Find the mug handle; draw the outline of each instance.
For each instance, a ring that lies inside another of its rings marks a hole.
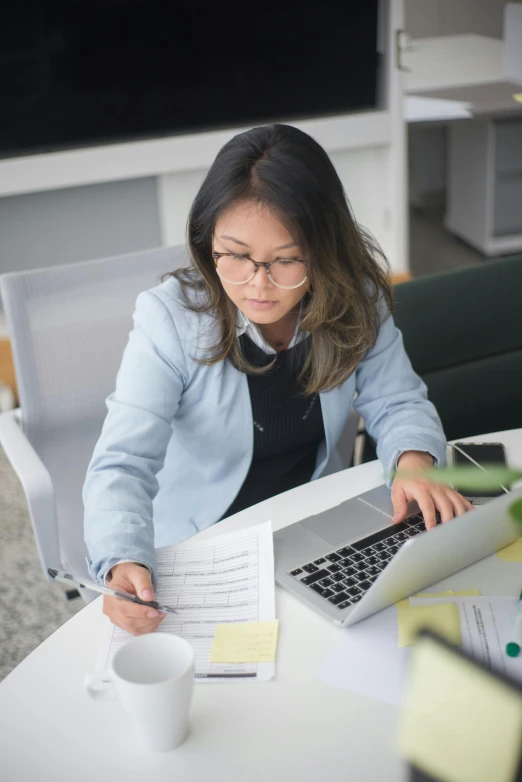
[[[96,700],[101,700],[114,699],[117,697],[115,688],[111,678],[110,677],[110,672],[106,671],[102,673],[87,674],[84,679],[84,685],[90,697]]]

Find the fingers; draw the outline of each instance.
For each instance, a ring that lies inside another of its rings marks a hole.
[[[155,612],[152,616],[158,616],[159,614],[157,611],[149,606],[143,606],[124,599],[114,597],[114,611],[132,619],[143,620],[149,618],[149,612]]]
[[[420,485],[411,491],[412,498],[417,501],[425,522],[426,529],[429,530],[436,526],[436,510],[433,498],[431,492],[424,486]]]
[[[442,523],[446,523],[454,517],[454,508],[452,502],[443,489],[439,488],[434,488],[432,491],[432,498],[434,502],[435,508],[439,511]]]
[[[460,494],[461,493],[455,492],[457,496],[464,504],[466,511],[472,510],[476,509],[475,508],[471,502]]]
[[[407,505],[408,505],[405,493],[400,484],[396,484],[392,484],[391,497],[394,511],[394,515],[392,520],[393,524],[398,524],[406,518],[407,512]]]
[[[472,504],[453,489],[447,486],[441,486],[437,489],[432,489],[432,494],[436,507],[440,513],[442,523],[446,523],[455,517],[462,515],[473,508]]]
[[[166,615],[149,606],[143,606],[125,599],[111,596],[104,596],[103,611],[115,625],[135,635],[154,631]],[[123,591],[133,595],[137,595],[144,600],[154,600],[154,594],[149,570],[134,563],[122,563],[113,569],[113,575],[110,585],[113,589]]]
[[[104,596],[103,612],[108,616],[112,623],[124,630],[136,635],[155,631],[166,615],[155,611],[156,616],[149,618],[147,614],[153,610],[143,606],[136,606],[146,613],[139,616],[129,614],[125,608],[120,608],[119,604],[124,603],[134,609],[135,605],[122,599]]]
[[[439,511],[442,523],[446,523],[455,517],[460,516],[473,509],[472,504],[457,492],[449,487],[441,486],[436,483],[425,488],[423,492],[420,487],[411,491],[413,498],[417,500],[425,521],[428,530],[436,526],[436,519],[435,512]]]
[[[114,598],[114,612],[127,618],[139,621],[143,621],[152,618],[163,617],[166,615],[159,612],[155,609],[148,606],[141,606],[130,601],[119,598]]]
[[[464,497],[448,485],[435,483],[427,480],[396,480],[392,485],[391,496],[394,510],[393,523],[398,524],[408,516],[408,502],[416,500],[424,519],[427,531],[436,527],[436,512],[439,512],[442,523],[446,523],[452,519],[474,509],[473,505]]]
[[[460,494],[454,490],[450,489],[447,493],[450,500],[453,506],[454,510],[454,515],[459,516],[463,515],[470,510],[474,510],[473,505],[465,498]]]

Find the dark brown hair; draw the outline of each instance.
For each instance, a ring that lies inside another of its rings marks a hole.
[[[235,136],[218,153],[192,205],[187,226],[187,240],[193,267],[167,273],[163,278],[174,276],[179,280],[186,304],[192,311],[215,314],[219,334],[207,357],[199,360],[204,364],[210,365],[229,359],[236,368],[247,373],[267,371],[270,367],[255,368],[246,361],[236,337],[236,308],[222,287],[212,255],[212,241],[217,219],[224,210],[235,204],[253,202],[266,205],[306,251],[310,286],[302,301],[300,329],[310,333],[309,347],[299,379],[303,393],[310,394],[329,390],[342,384],[354,370],[368,349],[375,344],[381,321],[391,310],[391,293],[388,262],[376,242],[355,220],[335,168],[323,148],[307,134],[291,126],[276,124],[254,128]]]

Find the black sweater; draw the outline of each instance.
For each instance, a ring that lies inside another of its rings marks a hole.
[[[296,345],[275,355],[275,364],[269,372],[262,375],[248,375],[248,383],[254,422],[254,439],[253,458],[249,471],[237,496],[222,518],[229,516],[273,496],[308,482],[314,472],[318,445],[324,438],[324,428],[319,395],[315,394],[311,397],[300,394],[297,379],[304,360],[308,340],[303,340]],[[268,355],[244,334],[239,338],[243,352],[251,363],[257,366],[267,365],[274,359],[274,355]]]

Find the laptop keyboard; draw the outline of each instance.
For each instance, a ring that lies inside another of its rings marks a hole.
[[[425,521],[420,513],[400,523],[392,525],[326,554],[321,557],[293,569],[289,574],[302,584],[308,587],[330,604],[341,610],[358,602],[372,585],[382,571],[397,552],[400,546],[410,538],[425,531]],[[438,511],[436,517],[437,523],[442,523]]]

